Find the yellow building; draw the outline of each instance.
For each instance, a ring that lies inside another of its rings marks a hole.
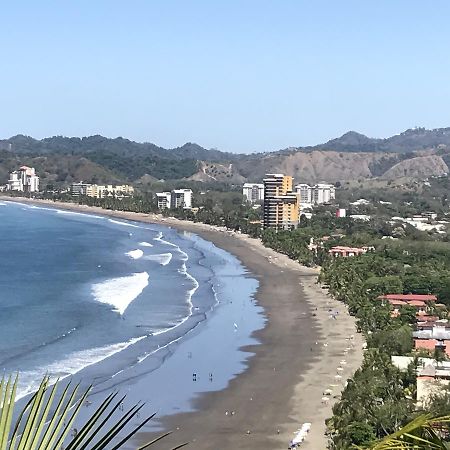
[[[94,198],[104,198],[113,197],[117,198],[132,197],[134,194],[134,188],[129,185],[104,185],[90,184],[79,182],[81,183],[73,183],[70,188],[71,195],[76,196],[83,196],[83,195]]]
[[[264,180],[264,210],[263,214],[264,228],[287,229],[293,229],[298,226],[299,218],[299,200],[298,195],[292,191],[293,185],[293,181],[292,177],[281,174],[267,174]]]

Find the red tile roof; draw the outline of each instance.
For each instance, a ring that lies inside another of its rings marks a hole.
[[[435,339],[415,339],[414,341],[414,345],[416,349],[421,349],[434,350],[436,346],[437,342]]]
[[[388,294],[378,297],[381,299],[392,300],[409,301],[407,302],[414,301],[423,301],[421,302],[437,301],[437,297],[435,295],[425,294]]]
[[[407,304],[411,306],[421,307],[426,306],[426,303],[424,301],[420,300],[409,300],[411,301],[407,301]]]

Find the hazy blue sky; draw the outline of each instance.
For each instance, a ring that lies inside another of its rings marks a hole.
[[[0,138],[22,133],[39,138],[54,135],[82,136],[96,134],[152,142],[167,147],[177,146],[189,141],[230,151],[260,151],[320,143],[352,129],[374,137],[385,137],[416,125],[430,128],[450,126],[450,1],[354,0],[305,1],[187,0],[122,0],[18,1],[2,2],[0,34],[1,67],[0,74]]]

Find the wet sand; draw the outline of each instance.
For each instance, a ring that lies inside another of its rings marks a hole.
[[[258,303],[263,306],[268,320],[265,328],[254,335],[262,343],[244,349],[255,354],[248,360],[248,369],[232,380],[227,388],[221,391],[203,394],[194,402],[197,411],[162,418],[164,427],[175,432],[152,448],[167,449],[183,442],[192,442],[188,448],[203,449],[286,449],[295,431],[305,422],[312,422],[311,430],[302,448],[318,450],[326,448],[325,419],[331,416],[331,406],[340,392],[346,380],[362,362],[362,337],[355,332],[355,321],[348,314],[344,305],[334,300],[316,283],[318,270],[304,267],[284,256],[264,247],[258,240],[205,225],[163,218],[159,216],[106,210],[50,201],[42,202],[55,207],[100,214],[131,220],[158,223],[193,232],[236,256],[258,280],[260,284],[256,296]],[[143,432],[135,440],[136,445],[147,441],[154,435]],[[324,396],[325,389],[331,389],[331,395]]]

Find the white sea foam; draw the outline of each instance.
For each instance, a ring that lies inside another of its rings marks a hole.
[[[70,215],[76,215],[90,218],[103,219],[104,219],[104,217],[96,215],[84,213],[77,212],[73,211],[65,210],[59,210],[59,209],[55,211],[59,214]]]
[[[122,277],[109,280],[96,284],[92,288],[92,293],[97,301],[103,303],[112,305],[115,311],[122,315],[132,301],[136,299],[142,292],[148,284],[149,276],[147,272],[143,272],[141,273],[135,273],[129,276]]]
[[[143,247],[152,247],[154,246],[150,243],[146,242],[140,242],[139,245]]]
[[[164,254],[149,255],[144,257],[143,259],[148,260],[155,261],[164,266],[170,263],[170,262],[172,258],[172,253],[162,253]]]
[[[136,228],[143,228],[143,227],[126,222],[118,221],[113,219],[109,219],[108,218],[109,222],[120,225],[125,226]]]
[[[175,329],[183,324],[192,316],[194,307],[193,306],[192,298],[199,287],[199,283],[187,270],[186,261],[188,261],[188,254],[182,250],[179,246],[163,239],[163,233],[159,232],[158,236],[153,239],[162,243],[176,248],[176,249],[182,256],[183,263],[178,272],[183,275],[192,283],[192,288],[186,292],[186,301],[189,307],[188,315],[181,320],[177,324],[170,328],[164,329],[153,333],[153,335],[157,335],[165,333],[168,331]],[[168,347],[173,343],[178,341],[183,337],[181,336],[162,346],[157,349],[145,354],[138,359],[138,363],[145,361],[149,357],[161,350]]]
[[[55,381],[57,378],[62,379],[75,374],[88,366],[95,364],[125,349],[148,336],[141,336],[141,337],[130,339],[129,341],[91,349],[74,352],[65,358],[49,365],[36,370],[21,372],[19,382],[19,387],[17,397],[19,399],[36,391],[39,386],[40,380],[47,374],[51,377],[51,381]]]
[[[5,203],[0,202],[0,206],[7,206],[7,204]]]
[[[178,252],[182,255],[182,259],[185,261],[189,260],[188,259],[188,255],[177,245],[169,241],[163,239],[163,233],[161,232],[159,232],[158,236],[152,239],[158,241],[166,245],[171,246],[176,248]]]
[[[141,258],[144,254],[144,253],[142,250],[138,249],[134,250],[133,250],[126,253],[126,255],[133,259],[137,259]]]

